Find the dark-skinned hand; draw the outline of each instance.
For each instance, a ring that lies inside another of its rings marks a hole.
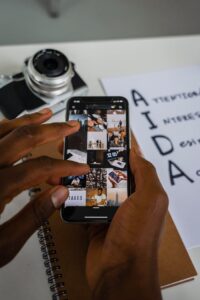
[[[159,180],[154,167],[133,150],[130,158],[131,169],[135,178],[136,190],[119,208],[110,225],[88,225],[89,244],[86,262],[86,271],[88,282],[94,298],[107,300],[116,299],[129,299],[156,300],[161,299],[158,276],[157,257],[160,239],[168,203],[167,196]],[[57,178],[64,176],[86,174],[90,168],[86,165],[43,157],[15,165],[15,163],[37,145],[75,133],[80,128],[78,123],[40,125],[52,116],[48,109],[46,112],[36,114],[9,121],[3,121],[0,126],[0,188],[1,212],[8,201],[24,190],[45,181],[55,183]],[[55,209],[60,207],[68,195],[66,188],[58,185],[44,192],[32,201],[18,214],[0,227],[0,251],[1,257],[0,262],[2,266],[13,258],[23,245],[30,235],[34,232],[44,219],[48,218]]]
[[[130,166],[135,179],[136,190],[118,209],[110,225],[88,225],[89,243],[86,262],[86,273],[89,285],[93,295],[93,299],[98,300],[102,299],[107,300],[121,299],[128,300],[161,300],[158,270],[158,254],[159,242],[168,206],[168,198],[159,180],[154,166],[139,155],[137,151],[132,150],[130,157]]]
[[[41,112],[11,120],[4,120],[0,122],[0,213],[2,213],[6,204],[10,202],[13,198],[21,192],[41,183],[46,182],[56,185],[55,186],[40,194],[33,200],[28,203],[17,215],[0,226],[0,267],[9,262],[18,252],[27,240],[41,224],[45,220],[54,212],[54,210],[59,208],[66,199],[68,195],[67,189],[59,184],[60,177],[72,175],[80,175],[88,173],[89,169],[88,165],[46,157],[42,157],[15,164],[34,148],[42,144],[55,140],[63,138],[78,131],[80,127],[79,123],[74,121],[70,121],[66,123],[42,124],[52,116],[52,111],[44,108]]]

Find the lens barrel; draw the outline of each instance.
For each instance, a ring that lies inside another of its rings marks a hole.
[[[36,53],[33,57],[29,58],[27,64],[25,65],[24,72],[25,79],[29,87],[34,93],[43,98],[54,99],[57,97],[64,97],[66,93],[72,90],[71,80],[74,75],[74,71],[70,62],[64,54],[59,51],[52,49],[45,49]]]

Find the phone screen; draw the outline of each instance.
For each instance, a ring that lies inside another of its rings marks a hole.
[[[110,206],[119,206],[128,196],[129,189],[128,178],[129,174],[128,169],[128,157],[129,139],[128,121],[127,102],[122,98],[101,102],[98,101],[94,104],[88,103],[86,97],[85,101],[77,100],[72,100],[68,106],[67,120],[77,120],[80,124],[80,131],[68,137],[65,142],[65,159],[81,163],[87,163],[91,168],[88,174],[80,176],[70,176],[63,179],[63,184],[69,188],[69,196],[64,205],[65,207],[72,206],[90,207],[99,206],[109,207]]]

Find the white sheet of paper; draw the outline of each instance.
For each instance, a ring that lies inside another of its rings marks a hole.
[[[161,180],[169,196],[170,204],[169,209],[187,248],[198,246],[200,245],[200,66],[192,66],[190,67],[140,75],[121,77],[104,78],[101,81],[107,95],[114,96],[123,96],[129,100],[130,108],[130,125],[137,139],[146,158],[152,162],[156,167]],[[170,168],[173,177],[170,180]]]

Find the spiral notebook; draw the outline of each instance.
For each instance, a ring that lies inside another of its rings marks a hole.
[[[41,247],[41,251],[44,261],[44,266],[52,295],[52,299],[71,300],[92,300],[90,291],[87,282],[85,274],[85,260],[88,243],[87,233],[83,225],[77,224],[67,224],[62,222],[58,211],[38,230],[38,236]],[[184,245],[170,215],[168,214],[163,236],[161,243],[159,257],[160,283],[162,288],[177,284],[186,281],[193,279],[197,274],[195,269]],[[32,157],[44,155],[60,158],[61,156],[58,151],[58,143],[50,143],[35,149],[32,153]],[[42,185],[31,190],[30,193],[32,195],[46,188],[48,185]]]

